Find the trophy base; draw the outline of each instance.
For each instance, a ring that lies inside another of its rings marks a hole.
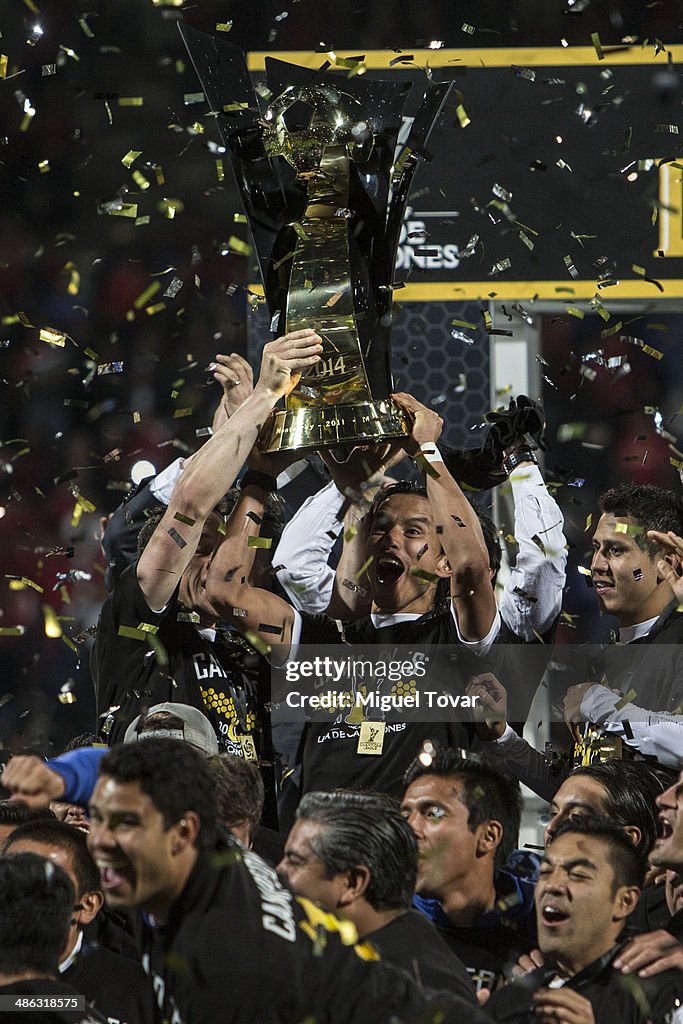
[[[409,421],[403,412],[390,400],[360,402],[346,405],[312,406],[291,410],[277,410],[271,421],[269,433],[260,441],[262,450],[269,453],[287,450],[312,450],[337,446],[354,446],[381,442],[387,439],[405,436],[410,432]]]

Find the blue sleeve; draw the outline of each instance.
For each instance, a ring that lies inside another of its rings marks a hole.
[[[48,767],[55,771],[64,779],[65,787],[64,801],[86,806],[95,787],[99,771],[100,762],[109,749],[105,747],[86,747],[70,751],[47,762]]]

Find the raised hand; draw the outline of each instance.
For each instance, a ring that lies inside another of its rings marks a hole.
[[[286,395],[295,385],[302,370],[319,362],[322,351],[322,345],[320,337],[311,328],[288,333],[284,336],[266,344],[263,351],[260,376],[254,390],[267,391],[279,397]]]

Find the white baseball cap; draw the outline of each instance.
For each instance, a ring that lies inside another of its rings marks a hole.
[[[128,743],[154,738],[173,738],[183,740],[211,755],[218,754],[217,738],[211,724],[206,716],[196,707],[181,703],[165,702],[153,706],[143,715],[138,715],[130,724],[126,730],[123,742]],[[166,712],[182,720],[182,727],[155,729],[138,732],[138,726],[143,718],[143,729],[149,718],[159,712]]]

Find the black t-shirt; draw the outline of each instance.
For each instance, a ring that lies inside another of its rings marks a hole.
[[[50,978],[37,978],[13,982],[8,985],[0,986],[0,999],[4,1000],[11,997],[20,1000],[34,1001],[46,997],[49,1005],[31,1009],[18,1007],[14,1011],[4,1010],[0,1015],[0,1019],[8,1024],[65,1024],[108,1024],[106,1017],[93,1008],[88,1006],[83,1010],[70,1009],[69,1004],[78,995],[84,995],[78,989],[63,981]],[[49,1007],[50,997],[60,1001],[63,1008]]]
[[[474,989],[467,971],[462,962],[448,947],[431,922],[416,910],[409,910],[365,938],[379,951],[384,961],[407,971],[419,985],[427,989],[450,991],[466,1001],[476,1004]]]
[[[100,723],[114,722],[104,736],[111,745],[122,741],[126,728],[141,711],[161,702],[179,702],[198,707],[212,722],[221,749],[242,757],[243,751],[239,736],[257,731],[257,687],[242,671],[234,649],[219,635],[213,642],[202,635],[179,605],[176,591],[163,612],[157,614],[148,607],[137,580],[136,565],[130,565],[122,574],[102,608],[93,655],[93,670]],[[122,636],[122,631],[136,631]]]
[[[109,1024],[152,1024],[159,1019],[153,991],[150,980],[141,967],[140,963],[114,953],[102,947],[90,946],[84,942],[74,961],[61,977],[109,1019]]]
[[[339,787],[372,788],[398,797],[402,796],[405,771],[422,750],[426,740],[443,747],[469,750],[473,733],[468,711],[464,710],[457,721],[415,721],[412,716],[387,721],[383,731],[382,754],[372,755],[357,753],[361,726],[351,714],[331,712],[330,723],[311,722],[306,725],[303,749],[302,791],[327,790]],[[429,645],[437,652],[430,666],[429,678],[437,689],[447,689],[451,694],[464,696],[468,678],[485,670],[486,659],[481,659],[459,640],[451,609],[444,612],[386,626],[374,626],[369,616],[343,628],[343,634],[335,621],[323,615],[313,616],[303,614],[300,645],[330,646],[345,643],[356,645],[375,645],[388,661],[395,646],[422,650]],[[493,647],[511,640],[510,631],[502,624]],[[383,718],[372,711],[365,716],[374,720]]]

